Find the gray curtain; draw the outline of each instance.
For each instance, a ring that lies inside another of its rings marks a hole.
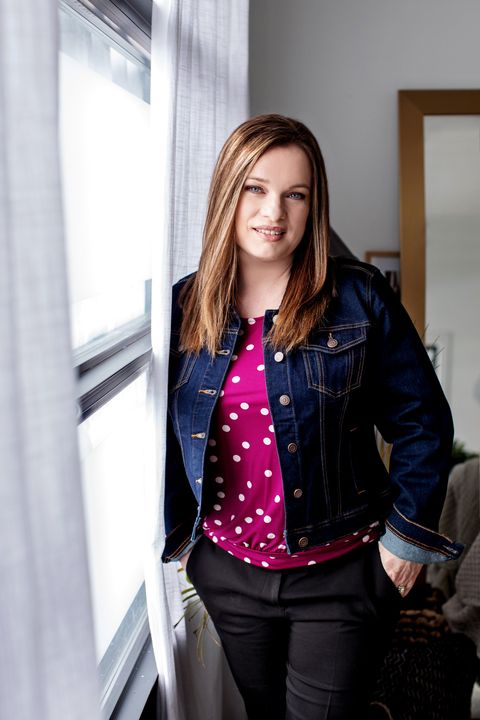
[[[174,281],[196,268],[199,257],[208,190],[215,161],[220,149],[230,132],[248,116],[248,0],[154,0],[152,23],[152,84],[151,103],[153,136],[152,155],[154,170],[152,201],[158,223],[154,233],[152,293],[152,340],[154,357],[149,388],[151,407],[153,481],[147,493],[149,543],[146,560],[146,586],[150,625],[164,703],[163,716],[169,720],[244,720],[243,704],[234,685],[221,649],[207,634],[204,640],[205,666],[196,659],[196,639],[193,633],[197,623],[181,622],[173,629],[183,613],[181,594],[183,573],[178,573],[179,563],[161,564],[160,557],[163,546],[163,477],[168,349],[170,321],[171,286]]]
[[[58,71],[57,0],[0,0],[0,471],[0,718],[7,720],[94,720],[100,716],[84,531],[75,410],[75,384],[70,343],[69,304],[63,230],[57,127],[57,75]]]

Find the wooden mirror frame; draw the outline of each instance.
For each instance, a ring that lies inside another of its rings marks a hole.
[[[414,322],[418,332],[423,337],[425,329],[425,232],[426,228],[425,209],[424,148],[424,116],[435,115],[480,115],[480,90],[402,90],[398,92],[399,104],[399,168],[400,190],[400,268],[402,301]]]

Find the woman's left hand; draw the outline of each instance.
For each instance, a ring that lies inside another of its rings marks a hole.
[[[379,550],[382,563],[385,571],[404,598],[411,590],[417,577],[423,566],[421,563],[404,560],[396,556],[387,549],[379,541]]]

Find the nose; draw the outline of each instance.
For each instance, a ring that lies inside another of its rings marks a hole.
[[[285,212],[284,202],[281,196],[270,193],[266,196],[262,206],[261,213],[263,217],[267,218],[273,225],[278,220],[284,218]]]

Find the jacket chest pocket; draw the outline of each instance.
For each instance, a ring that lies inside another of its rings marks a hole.
[[[365,326],[334,329],[325,328],[315,333],[312,342],[301,347],[306,372],[308,387],[323,393],[333,398],[337,398],[347,394],[361,385],[365,360],[367,335]]]
[[[169,391],[172,393],[177,390],[189,380],[197,357],[192,353],[181,352],[174,349],[170,349],[169,366]]]

